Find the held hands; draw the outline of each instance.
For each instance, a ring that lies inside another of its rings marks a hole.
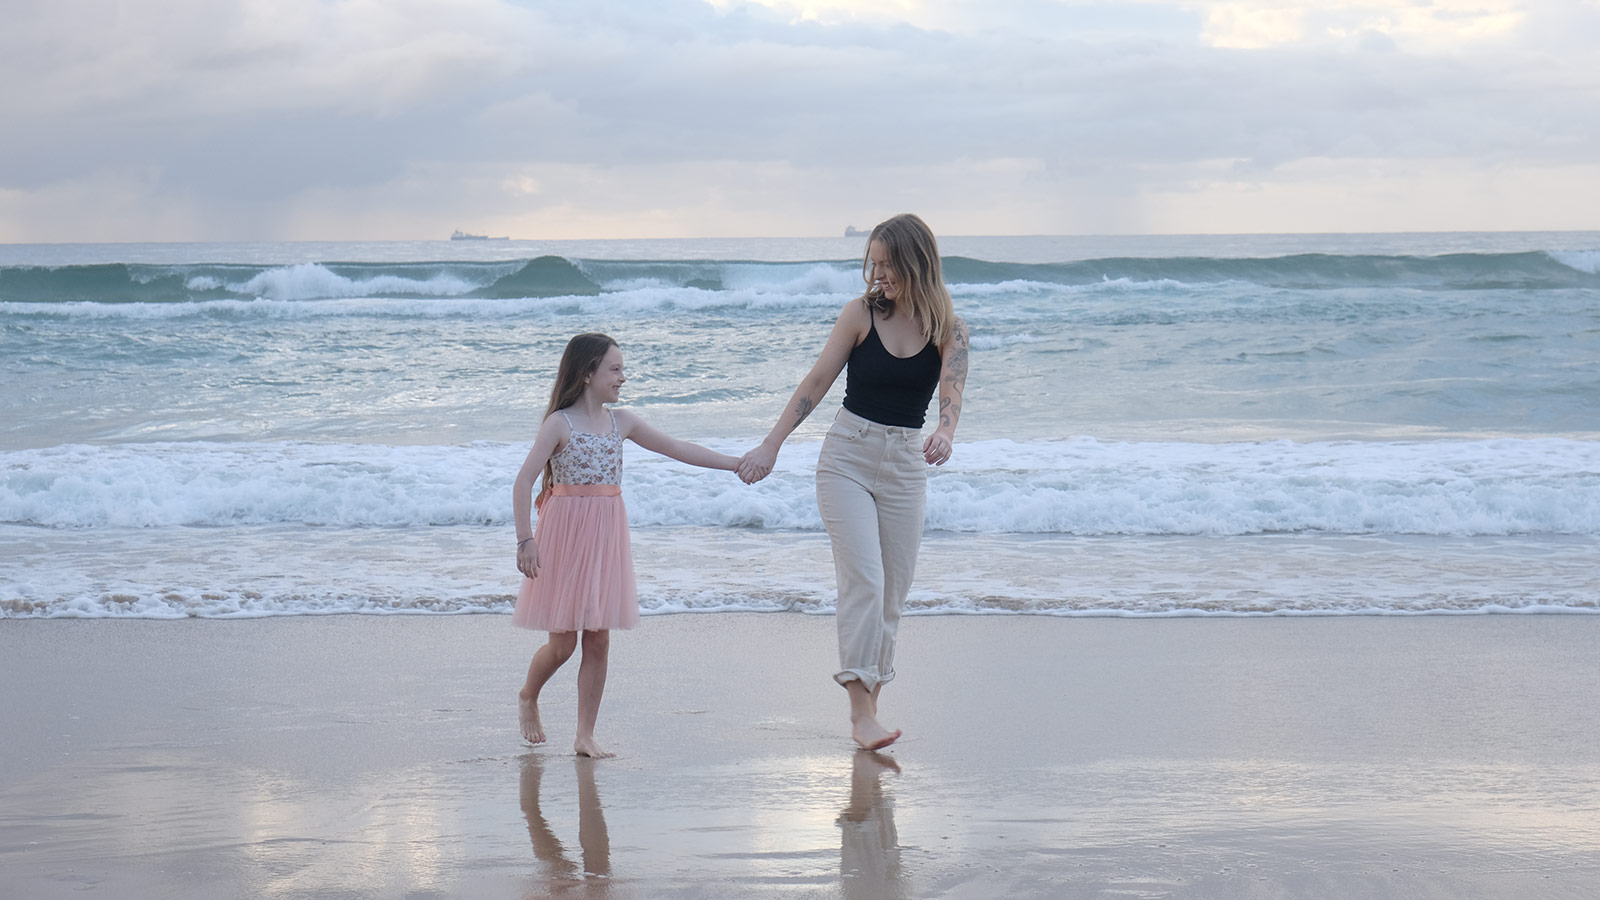
[[[752,449],[739,459],[736,471],[741,480],[747,484],[753,484],[767,477],[775,466],[777,451],[764,444]],[[953,438],[943,429],[936,431],[925,440],[923,448],[924,460],[931,465],[941,466],[950,459],[953,451]]]
[[[517,568],[525,577],[534,578],[539,567],[538,549],[536,541],[529,539],[519,545],[517,553]]]
[[[767,477],[775,466],[777,451],[764,444],[751,449],[740,458],[736,471],[741,480],[747,484],[753,484]]]

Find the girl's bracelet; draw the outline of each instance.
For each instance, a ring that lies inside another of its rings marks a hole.
[[[533,538],[531,537],[518,541],[517,546],[517,550],[520,551],[525,544],[533,540]]]

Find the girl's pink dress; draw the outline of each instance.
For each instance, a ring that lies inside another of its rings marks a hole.
[[[519,627],[554,632],[628,629],[638,624],[639,612],[626,513],[621,493],[622,442],[612,413],[610,434],[572,431],[566,446],[552,458],[553,489],[538,511],[535,533],[540,565],[535,579],[523,577],[512,621]]]

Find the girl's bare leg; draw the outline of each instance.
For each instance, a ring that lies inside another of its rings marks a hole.
[[[609,631],[582,631],[582,654],[578,678],[578,726],[574,749],[577,754],[595,758],[608,758],[616,755],[599,747],[594,738],[594,731],[606,681],[609,644]]]
[[[551,632],[546,644],[535,653],[531,661],[525,683],[519,694],[519,722],[523,738],[533,744],[543,743],[546,739],[539,716],[537,701],[543,686],[570,657],[576,648],[577,636],[575,632]]]
[[[850,714],[852,726],[852,736],[859,746],[868,750],[877,750],[889,746],[903,733],[897,730],[891,732],[878,722],[876,716],[876,702],[877,690],[869,691],[860,680],[851,680],[845,684],[850,701]]]

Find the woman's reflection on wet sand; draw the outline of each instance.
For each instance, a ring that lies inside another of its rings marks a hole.
[[[853,757],[850,800],[836,820],[842,831],[840,874],[843,897],[877,900],[890,900],[906,896],[900,865],[900,853],[894,821],[893,797],[881,785],[881,776],[886,772],[899,773],[900,767],[892,756],[858,749]]]
[[[561,841],[555,834],[541,811],[541,789],[544,761],[538,753],[523,756],[520,779],[520,804],[525,816],[535,856],[545,864],[540,883],[530,897],[572,893],[577,896],[602,898],[609,896],[611,875],[609,835],[595,784],[593,758],[575,757],[578,809],[578,837],[582,863],[581,867],[569,858]]]

